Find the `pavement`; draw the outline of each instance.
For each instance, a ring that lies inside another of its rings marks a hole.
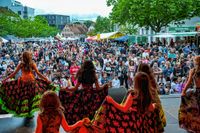
[[[180,100],[181,98],[179,94],[174,94],[170,95],[166,95],[160,96],[160,98],[162,103],[163,109],[164,107],[165,114],[167,118],[167,126],[165,128],[165,133],[187,133],[186,131],[180,128],[179,129],[178,118],[178,111],[180,104]]]
[[[166,95],[160,96],[163,107],[164,108],[167,119],[167,125],[165,128],[165,133],[188,133],[182,129],[179,128],[178,121],[178,111],[180,103],[180,96],[179,94],[175,94],[173,95]],[[37,113],[36,112],[34,119],[30,120],[26,120],[25,118],[17,118],[11,116],[13,115],[0,115],[0,133],[33,133],[35,128],[36,124]],[[111,95],[116,101],[120,102],[125,98],[123,98],[126,93],[126,90],[123,88],[114,88],[109,90],[109,95]],[[60,133],[65,133],[61,127]]]

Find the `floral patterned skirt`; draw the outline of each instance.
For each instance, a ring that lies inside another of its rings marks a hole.
[[[152,93],[153,98],[152,102],[155,103],[156,103],[156,107],[159,113],[159,117],[160,117],[162,123],[162,127],[166,127],[167,124],[166,119],[166,118],[162,105],[157,91],[153,90]],[[124,100],[123,102],[125,102]]]
[[[54,87],[56,86],[51,85],[40,79],[36,79],[35,81],[30,81],[24,82],[19,79],[13,81],[7,82],[3,84],[1,84],[0,89],[0,107],[7,112],[13,114],[17,117],[32,117],[34,112],[39,110],[39,103],[42,95],[45,91],[50,90],[56,91],[58,88]]]
[[[61,103],[65,110],[65,117],[69,125],[73,124],[82,119],[88,117],[91,119],[92,119],[96,111],[101,105],[103,101],[108,94],[108,88],[105,87],[100,90],[91,89],[88,89],[78,90],[72,93],[64,90],[62,90],[59,92],[59,96]]]
[[[94,119],[92,124],[102,129],[103,132],[110,133],[162,133],[164,130],[164,126],[163,128],[162,122],[159,116],[159,112],[156,108],[153,112],[147,112],[143,114],[131,109],[127,112],[123,112],[119,110],[114,106],[105,100],[100,108],[95,115]]]
[[[186,96],[182,96],[181,98],[181,102],[179,112],[179,126],[182,128],[186,129],[187,131],[194,132],[200,132],[200,88],[197,89],[193,91],[187,92]]]

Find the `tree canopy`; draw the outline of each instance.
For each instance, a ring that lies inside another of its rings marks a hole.
[[[57,34],[59,32],[57,28],[49,26],[47,20],[44,18],[40,16],[37,16],[33,19],[29,18],[27,19],[23,19],[14,13],[9,11],[8,9],[7,13],[5,9],[1,9],[4,11],[2,12],[0,12],[0,36],[10,35],[14,35],[20,37],[44,37],[53,36]]]
[[[112,32],[114,27],[114,26],[110,19],[106,17],[104,17],[98,16],[96,20],[95,26],[94,26],[96,34],[97,33],[101,33]]]
[[[133,25],[127,24],[125,25],[121,25],[119,29],[119,31],[125,34],[131,35],[136,34],[138,29]]]
[[[113,32],[114,28],[114,24],[112,23],[111,19],[106,17],[98,16],[96,20],[96,22],[91,22],[93,21],[85,23],[86,26],[93,25],[94,25],[94,30],[88,32],[87,35],[92,36],[96,35],[100,33],[102,33]]]
[[[199,16],[200,14],[200,1],[198,0],[146,0],[107,0],[107,5],[109,6],[113,6],[112,12],[110,15],[111,19],[116,23],[123,24],[129,23],[127,24],[137,25],[140,27],[151,27],[153,31],[158,32],[160,31],[162,27],[168,26],[171,22],[176,22],[181,21],[185,19],[189,19],[195,16]]]
[[[90,20],[85,21],[84,23],[86,26],[88,28],[93,25],[94,25],[94,22]]]

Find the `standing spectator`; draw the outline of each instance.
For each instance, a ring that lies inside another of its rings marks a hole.
[[[76,81],[75,77],[77,73],[80,68],[77,64],[76,61],[73,61],[70,68],[70,73],[71,77],[72,85],[76,85],[77,83],[77,79]]]
[[[116,70],[115,70],[118,75],[120,82],[120,86],[125,86],[128,90],[128,77],[127,72],[128,70],[123,61],[120,61],[116,68]]]

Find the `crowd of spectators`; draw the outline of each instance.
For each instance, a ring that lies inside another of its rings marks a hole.
[[[38,42],[16,43],[8,43],[0,45],[0,80],[12,73],[16,67],[21,57],[21,53],[26,50],[31,50],[33,54],[33,57],[37,65],[40,72],[47,76],[49,80],[63,87],[69,87],[76,84],[75,76],[81,65],[85,60],[92,60],[96,68],[98,79],[101,84],[108,83],[112,84],[112,87],[116,88],[123,87],[127,88],[127,89],[133,85],[133,78],[137,70],[138,65],[141,63],[146,63],[150,65],[152,69],[159,87],[160,94],[181,93],[187,79],[189,70],[193,67],[192,57],[197,54],[198,49],[194,43],[183,43],[181,44],[175,43],[168,45],[162,44],[161,42],[157,43],[145,44],[142,45],[136,44],[129,46],[126,43],[106,42],[85,43],[81,42],[61,42],[55,41],[53,42]],[[20,71],[15,78],[16,80],[20,75]]]

